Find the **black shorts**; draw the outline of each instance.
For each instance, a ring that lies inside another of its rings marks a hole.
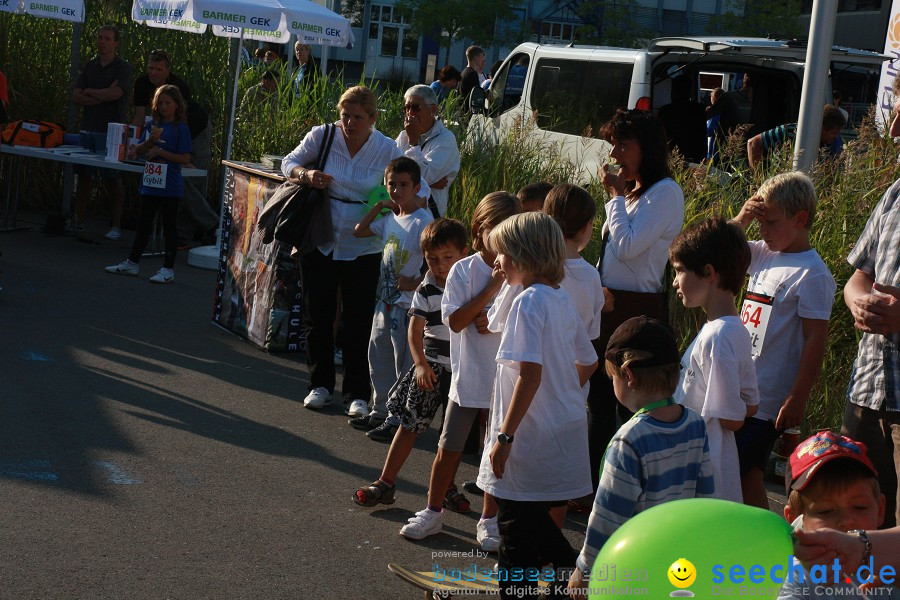
[[[741,476],[746,475],[754,466],[764,472],[766,467],[769,456],[773,449],[775,443],[782,432],[776,429],[773,421],[766,421],[752,417],[746,419],[743,426],[735,434],[735,440],[738,452]]]
[[[436,362],[428,361],[438,380],[437,385],[431,390],[423,390],[418,387],[416,380],[416,369],[414,364],[407,372],[392,388],[386,404],[389,418],[396,417],[404,429],[417,434],[425,432],[429,427],[439,408],[447,403],[451,378],[450,366]]]

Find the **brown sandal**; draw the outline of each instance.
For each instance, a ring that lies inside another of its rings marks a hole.
[[[377,480],[371,484],[357,489],[353,499],[357,505],[369,507],[375,506],[380,503],[388,505],[395,503],[395,486],[389,486],[381,480]]]

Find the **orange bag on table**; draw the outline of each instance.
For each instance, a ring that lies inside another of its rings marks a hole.
[[[4,144],[48,148],[56,147],[62,145],[65,129],[61,126],[52,122],[33,120],[21,120],[9,123],[0,135],[0,140]]]

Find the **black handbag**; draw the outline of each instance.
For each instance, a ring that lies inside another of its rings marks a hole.
[[[285,204],[278,216],[274,230],[274,238],[281,242],[295,247],[299,254],[303,255],[321,245],[329,243],[333,240],[333,236],[329,198],[325,190],[315,189],[307,185],[297,186],[286,181],[283,185],[289,185],[300,188]],[[324,167],[334,139],[336,127],[332,124],[327,124],[324,141],[320,149],[314,168],[321,171]]]

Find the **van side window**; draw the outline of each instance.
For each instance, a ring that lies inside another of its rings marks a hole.
[[[542,58],[537,61],[532,87],[532,108],[537,114],[537,125],[540,129],[594,138],[601,125],[610,119],[618,108],[627,106],[633,68],[632,64]]]
[[[489,99],[489,114],[497,115],[518,105],[522,96],[530,58],[527,54],[520,53],[507,62],[497,75],[492,79],[488,95]]]

